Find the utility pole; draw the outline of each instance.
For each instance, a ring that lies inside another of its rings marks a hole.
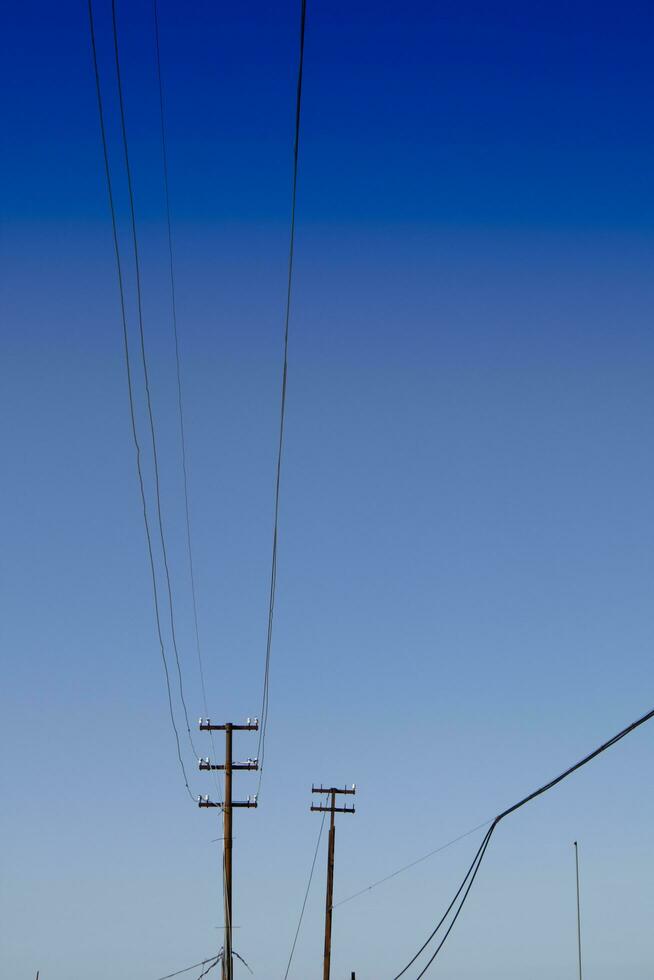
[[[344,805],[340,807],[336,806],[336,794],[353,795],[357,792],[354,784],[349,788],[325,787],[321,786],[317,787],[312,785],[312,794],[326,795],[331,798],[328,805],[320,804],[316,805],[312,803],[310,809],[315,812],[330,812],[330,823],[327,872],[326,907],[324,952],[323,971],[323,980],[330,980],[331,942],[333,897],[334,854],[335,838],[335,813],[355,813],[355,807]]]
[[[258,731],[258,719],[248,719],[244,725],[229,723],[215,725],[208,719],[199,719],[199,731],[225,731],[225,764],[215,764],[208,757],[199,759],[199,770],[204,771],[225,771],[225,799],[221,802],[212,802],[208,796],[198,796],[198,805],[202,808],[220,808],[223,812],[224,857],[223,866],[223,877],[225,932],[224,952],[222,959],[222,980],[233,980],[233,953],[232,930],[233,926],[232,905],[232,846],[233,842],[232,823],[232,812],[235,807],[246,808],[257,807],[257,799],[256,795],[244,801],[234,801],[232,797],[232,773],[237,770],[258,771],[258,759],[249,759],[244,763],[234,763],[232,755],[232,736],[234,731]]]
[[[575,854],[576,876],[577,917],[578,952],[579,980],[582,980],[582,962],[581,939],[580,903],[579,867],[578,845],[577,841],[574,842]]]

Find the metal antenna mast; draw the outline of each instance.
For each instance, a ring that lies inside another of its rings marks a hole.
[[[229,723],[213,725],[209,719],[199,719],[199,731],[225,731],[225,764],[215,764],[208,757],[199,759],[199,769],[203,771],[221,770],[225,772],[225,798],[223,802],[214,802],[207,796],[198,796],[198,805],[202,808],[219,808],[223,810],[224,846],[224,872],[223,877],[225,925],[224,954],[222,958],[222,980],[233,980],[233,951],[232,932],[233,926],[232,903],[232,847],[233,843],[232,822],[232,812],[235,807],[246,808],[257,807],[257,796],[248,797],[246,801],[233,801],[232,796],[232,772],[238,770],[258,771],[258,759],[249,759],[244,763],[234,763],[232,759],[232,736],[234,731],[257,731],[259,727],[258,719],[248,719],[245,725]]]
[[[575,854],[576,876],[577,919],[578,953],[579,980],[582,980],[582,962],[581,939],[580,901],[579,867],[578,845],[577,841],[574,842]]]
[[[323,971],[323,980],[329,980],[330,976],[332,920],[333,902],[334,853],[335,839],[335,813],[355,813],[354,806],[336,806],[336,794],[347,795],[355,795],[357,786],[339,788],[335,787],[312,786],[312,794],[320,794],[329,796],[330,800],[328,805],[320,804],[316,805],[312,803],[310,810],[316,812],[330,812],[330,823],[327,872],[326,907],[324,952]]]

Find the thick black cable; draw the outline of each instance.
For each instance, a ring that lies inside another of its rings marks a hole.
[[[178,729],[175,721],[169,672],[162,631],[152,540],[148,516],[141,460],[141,452],[136,423],[126,311],[124,286],[117,227],[116,214],[111,177],[96,45],[92,0],[88,0],[90,33],[105,172],[111,218],[114,249],[119,290],[125,359],[132,435],[135,450],[136,462],[151,577],[157,634],[164,671],[170,716],[176,744],[177,754],[187,792],[194,799],[190,789],[182,756]]]
[[[143,320],[140,261],[137,232],[132,178],[128,147],[124,102],[120,66],[116,10],[116,0],[112,0],[112,21],[115,63],[122,139],[130,208],[130,215],[134,261],[141,358],[143,372],[154,468],[158,527],[164,567],[168,598],[170,627],[177,668],[180,698],[183,708],[188,737],[194,756],[198,757],[191,734],[188,713],[184,693],[182,675],[176,636],[172,590],[163,523],[156,437],[150,389]]]
[[[326,813],[324,811],[320,827],[318,837],[314,853],[309,876],[297,926],[284,978],[284,980],[287,980],[295,950],[311,886],[317,858],[325,821]]]
[[[491,836],[497,826],[503,819],[551,789],[572,774],[609,749],[626,736],[654,718],[654,709],[652,709],[622,730],[553,779],[503,811],[495,818],[462,883],[444,915],[423,945],[406,966],[393,980],[398,980],[426,948],[435,936],[450,912],[471,873],[474,873],[460,905],[443,939],[427,964],[416,980],[423,976],[440,951],[452,928],[461,910],[484,855]]]
[[[496,826],[494,822],[487,835],[482,850],[480,854],[474,871],[464,894],[448,928],[436,949],[423,969],[418,975],[417,980],[423,977],[445,943],[457,920],[461,912],[478,872],[489,844],[493,832]]]
[[[268,623],[261,715],[261,723],[257,756],[259,760],[260,772],[258,786],[260,790],[263,774],[269,698],[269,680],[273,627],[276,586],[280,488],[285,416],[288,364],[288,345],[292,290],[298,172],[301,108],[306,12],[306,0],[301,0],[299,55],[296,96],[295,129],[293,165],[292,198],[284,336],[284,348],[276,476],[271,572]]]
[[[470,877],[476,873],[475,869],[486,848],[495,825],[495,823],[486,833],[465,875],[448,907],[433,930],[422,945],[406,965],[392,980],[399,980],[415,962],[437,934],[453,908]]]

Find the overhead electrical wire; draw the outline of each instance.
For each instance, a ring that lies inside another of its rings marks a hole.
[[[177,401],[180,437],[181,461],[183,480],[186,541],[196,650],[205,718],[209,715],[199,624],[195,568],[193,553],[190,515],[188,467],[186,445],[186,434],[177,310],[175,268],[169,186],[169,175],[163,80],[161,61],[158,0],[153,0],[153,15],[160,122],[161,151],[166,218],[171,308],[176,370]],[[215,786],[223,798],[222,780],[218,778],[216,771],[212,770]],[[216,755],[213,732],[209,731],[209,736],[214,760]]]
[[[169,175],[162,72],[161,63],[158,6],[157,0],[153,0],[154,27],[160,119],[161,145],[166,216],[171,305],[176,371],[177,397],[184,496],[186,539],[196,648],[205,716],[209,715],[207,700],[203,661],[200,638],[195,571],[195,565],[193,555],[189,498],[189,486],[185,422],[183,403],[176,295],[176,284],[169,187]]]
[[[190,789],[181,751],[179,734],[175,720],[169,672],[162,630],[155,564],[141,461],[141,449],[137,431],[131,363],[129,349],[124,283],[118,236],[116,213],[110,167],[101,87],[98,63],[92,0],[88,0],[88,6],[91,44],[106,182],[111,219],[113,240],[119,292],[131,427],[136,459],[136,464],[151,577],[157,635],[164,671],[170,718],[174,734],[178,759],[186,789],[192,800],[194,797]]]
[[[164,976],[156,979],[159,980],[172,980],[172,978],[176,977],[195,969],[199,968],[203,968],[210,963],[216,963],[221,959],[220,954],[216,957],[211,957],[195,964]]]
[[[492,820],[487,820],[455,838],[436,848],[382,878],[375,881],[366,887],[333,904],[332,910],[351,901],[367,893],[390,880],[409,870],[433,856],[445,850],[468,837],[492,823]]]
[[[325,821],[326,812],[324,812],[320,826],[316,845],[306,888],[297,926],[292,945],[287,966],[283,980],[287,980],[292,962],[309,894],[311,886],[317,858]]]
[[[289,246],[285,314],[283,363],[275,490],[274,517],[268,622],[261,714],[261,723],[257,756],[258,755],[260,770],[258,786],[260,790],[263,773],[269,702],[269,680],[276,588],[280,490],[284,434],[288,363],[288,343],[292,293],[299,150],[306,13],[306,0],[301,0],[299,52],[296,97],[291,216]]]
[[[132,177],[128,143],[120,62],[116,10],[116,0],[111,1],[114,54],[119,107],[120,123],[130,210],[130,223],[134,262],[141,360],[143,372],[149,428],[152,448],[157,518],[167,591],[171,635],[177,668],[180,698],[184,713],[188,738],[194,755],[197,759],[198,754],[193,742],[184,692],[181,668],[176,636],[173,597],[163,522],[156,436],[150,388],[143,319],[140,255],[139,251]]]
[[[460,886],[446,911],[430,935],[417,952],[407,964],[392,980],[399,980],[425,950],[435,937],[465,888],[463,895],[451,922],[436,949],[416,979],[423,977],[444,945],[461,911],[473,884],[493,833],[500,822],[508,816],[556,786],[565,779],[613,746],[618,742],[654,717],[654,709],[652,709],[560,774],[503,811],[495,817],[480,846]]]

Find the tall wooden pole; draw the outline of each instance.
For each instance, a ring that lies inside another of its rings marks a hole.
[[[212,807],[223,808],[223,876],[225,935],[222,959],[222,980],[233,980],[233,918],[232,889],[233,811],[234,807],[248,808],[257,806],[257,796],[249,797],[243,801],[234,801],[232,793],[232,773],[237,770],[257,771],[259,767],[257,759],[249,759],[243,763],[234,763],[232,749],[233,731],[258,731],[258,720],[248,718],[246,724],[242,725],[230,723],[215,725],[208,719],[200,719],[199,726],[201,731],[225,731],[225,763],[214,763],[208,758],[200,758],[199,769],[203,771],[225,771],[225,795],[223,801],[211,801],[207,795],[198,797],[199,807]]]
[[[331,941],[332,923],[333,887],[334,865],[335,831],[335,791],[331,792],[331,800],[330,826],[328,848],[326,903],[325,933],[324,950],[323,980],[330,980]]]
[[[232,933],[232,790],[232,724],[228,722],[225,726],[226,747],[225,752],[225,796],[223,808],[224,840],[224,872],[225,876],[224,891],[225,917],[225,933],[224,954],[222,964],[223,980],[232,980],[233,976]]]
[[[330,825],[328,851],[325,926],[324,955],[323,960],[323,980],[330,980],[331,943],[332,929],[333,895],[335,832],[335,813],[354,813],[356,809],[352,806],[336,806],[336,794],[351,795],[356,794],[356,787],[321,787],[312,786],[312,794],[324,795],[329,798],[329,803],[316,805],[312,804],[310,810],[319,812],[330,812]]]

